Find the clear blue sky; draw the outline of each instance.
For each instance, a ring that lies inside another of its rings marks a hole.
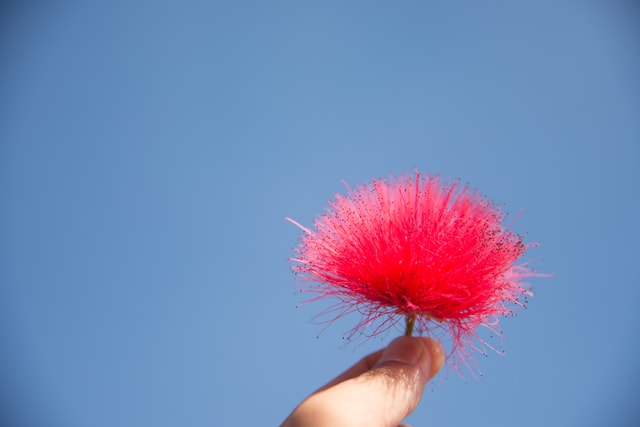
[[[300,232],[283,218],[287,215],[308,226],[342,185],[415,169],[462,180],[504,206],[512,217],[523,209],[514,230],[540,245],[528,254],[540,271],[554,273],[552,278],[531,280],[535,294],[527,310],[503,322],[506,356],[491,354],[479,361],[484,376],[479,381],[444,374],[431,385],[410,421],[416,426],[632,426],[638,422],[640,336],[638,332],[640,208],[640,10],[630,1],[263,1],[28,1],[0,7],[0,405],[4,424],[19,427],[276,426],[304,396],[369,352],[386,345],[395,333],[357,345],[345,345],[341,335],[352,327],[352,318],[339,321],[324,332],[310,321],[323,305],[301,306],[287,262]]]

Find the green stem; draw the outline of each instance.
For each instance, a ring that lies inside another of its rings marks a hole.
[[[405,335],[407,336],[411,336],[413,332],[414,327],[416,318],[415,314],[407,314],[406,319],[406,328]]]

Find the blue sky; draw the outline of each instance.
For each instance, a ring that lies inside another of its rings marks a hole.
[[[394,333],[353,345],[341,339],[355,320],[342,319],[324,331],[311,321],[323,304],[302,306],[287,260],[301,233],[284,216],[309,226],[335,193],[343,191],[342,179],[352,184],[414,170],[457,178],[502,204],[511,217],[523,211],[513,229],[539,245],[527,254],[538,270],[555,276],[531,280],[535,295],[526,311],[503,321],[506,357],[494,353],[479,361],[483,375],[480,381],[442,374],[427,389],[420,407],[408,420],[416,426],[567,426],[636,425],[640,344],[636,316],[640,290],[637,276],[640,149],[640,12],[630,1],[469,1],[339,2],[153,1],[27,2],[0,10],[0,318],[1,415],[10,425],[50,427],[276,425],[310,392],[371,351],[387,345]]]

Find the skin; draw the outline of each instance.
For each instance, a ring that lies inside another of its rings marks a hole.
[[[315,392],[301,403],[284,422],[281,427],[390,427],[407,426],[401,421],[415,410],[422,396],[426,383],[438,373],[444,362],[445,357],[444,350],[438,342],[430,338],[403,336],[396,339],[386,348],[368,355],[346,371]]]

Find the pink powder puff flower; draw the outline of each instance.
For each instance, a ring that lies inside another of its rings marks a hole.
[[[344,315],[354,312],[361,313],[362,319],[346,337],[351,339],[357,332],[372,336],[393,328],[402,318],[406,319],[406,334],[411,335],[416,324],[420,332],[429,335],[449,335],[451,344],[450,365],[457,369],[464,363],[473,374],[473,350],[485,353],[485,347],[494,348],[478,336],[478,327],[482,325],[499,335],[498,317],[511,315],[514,309],[525,305],[529,292],[521,280],[537,274],[525,265],[515,265],[527,248],[522,238],[502,225],[504,217],[496,205],[480,194],[454,183],[442,183],[438,176],[423,176],[417,171],[414,176],[408,175],[374,180],[370,183],[349,188],[346,195],[336,195],[323,215],[314,221],[314,231],[286,218],[304,231],[297,248],[292,267],[302,280],[315,283],[302,289],[317,294],[310,302],[327,297],[337,298],[338,303],[322,314],[330,315],[329,323]]]

